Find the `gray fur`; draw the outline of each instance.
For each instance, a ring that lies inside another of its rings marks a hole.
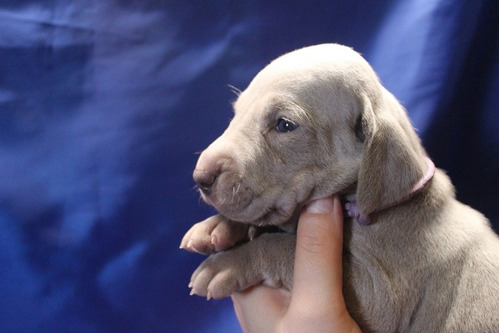
[[[235,115],[227,130],[201,154],[193,176],[200,185],[203,199],[221,213],[191,227],[182,241],[181,248],[210,255],[193,274],[191,284],[193,293],[203,296],[219,298],[260,283],[292,289],[295,237],[293,233],[299,210],[311,200],[337,193],[357,200],[360,213],[370,215],[371,225],[363,226],[348,217],[344,221],[344,293],[349,311],[364,332],[498,332],[498,262],[498,238],[481,214],[456,200],[452,184],[444,172],[438,169],[434,177],[418,194],[400,203],[426,171],[425,152],[402,106],[380,83],[375,73],[361,56],[349,48],[334,44],[324,44],[301,49],[282,56],[263,69],[240,95],[234,105]],[[294,131],[283,133],[274,130],[279,118],[284,118],[300,126]],[[277,225],[291,233],[262,233],[261,227]]]

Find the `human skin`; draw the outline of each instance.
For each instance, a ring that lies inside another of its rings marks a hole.
[[[264,286],[257,286],[247,290],[233,293],[232,298],[237,317],[244,332],[248,333],[259,332],[347,332],[352,333],[361,331],[356,323],[349,314],[346,308],[342,291],[342,263],[343,219],[340,199],[336,196],[315,200],[305,208],[300,217],[297,232],[297,242],[295,258],[293,288],[292,292],[282,289],[277,289]]]

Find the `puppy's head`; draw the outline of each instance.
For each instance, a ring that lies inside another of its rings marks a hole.
[[[363,214],[367,214],[405,194],[423,173],[424,166],[420,160],[424,153],[402,107],[380,84],[375,74],[363,58],[349,48],[334,44],[325,44],[294,51],[277,59],[262,70],[239,96],[234,105],[235,115],[226,131],[201,154],[193,174],[204,200],[215,207],[219,212],[232,220],[261,225],[285,223],[308,201],[336,193],[350,191],[357,192],[359,210]]]

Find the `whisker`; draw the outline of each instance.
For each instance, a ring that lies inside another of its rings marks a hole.
[[[227,85],[230,89],[232,93],[233,92],[236,96],[239,96],[240,95],[242,91],[234,86],[229,84]]]
[[[216,204],[216,206],[221,206],[225,205],[225,198],[222,198],[221,200],[220,198]]]
[[[236,189],[233,185],[232,190],[232,194],[230,200],[230,204],[233,204],[234,203],[234,199],[236,192],[235,193]]]
[[[234,187],[233,188],[233,198],[235,195],[237,199],[236,206],[239,206],[239,202],[240,196],[237,196],[238,193],[240,189],[241,185],[241,183],[239,183]]]

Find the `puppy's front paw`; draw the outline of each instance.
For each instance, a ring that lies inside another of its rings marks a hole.
[[[245,272],[252,268],[246,267],[245,261],[234,251],[220,252],[212,255],[203,262],[195,271],[192,276],[189,286],[192,288],[191,295],[195,294],[201,296],[207,297],[207,300],[211,298],[219,299],[230,296],[233,292],[246,288],[253,284],[257,284],[260,281],[249,281],[248,276]]]
[[[185,249],[192,252],[196,252],[202,254],[208,254],[225,250],[234,246],[235,244],[248,238],[249,226],[244,224],[231,221],[220,215],[216,215],[196,224],[186,233],[181,242],[180,248]]]

